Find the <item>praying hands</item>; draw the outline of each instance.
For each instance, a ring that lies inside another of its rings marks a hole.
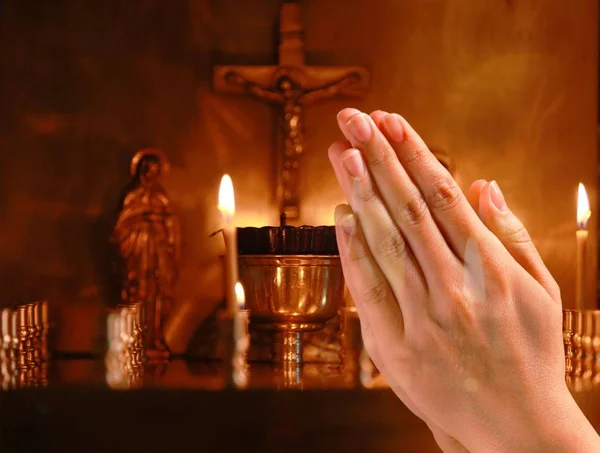
[[[359,312],[366,349],[386,380],[403,403],[429,426],[439,446],[446,452],[600,452],[600,439],[573,399],[565,384],[565,364],[562,337],[560,289],[543,263],[525,228],[510,210],[496,182],[476,181],[466,196],[404,118],[378,110],[370,115],[354,109],[343,109],[338,116],[338,124],[346,140],[333,143],[328,155],[348,203],[335,209],[336,232],[346,282]]]

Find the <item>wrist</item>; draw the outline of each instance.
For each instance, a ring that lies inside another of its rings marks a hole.
[[[546,398],[536,405],[527,402],[529,398],[523,398],[522,406],[517,408],[510,408],[506,411],[499,411],[494,427],[478,437],[476,442],[469,446],[469,451],[496,453],[513,453],[517,452],[540,453],[595,453],[600,452],[600,437],[585,416],[565,386],[557,391],[546,392]]]
[[[553,412],[547,414],[542,418],[546,421],[540,425],[539,436],[541,448],[535,451],[550,451],[558,453],[594,453],[600,451],[600,437],[579,406],[570,393],[565,384],[564,392],[559,399],[559,407]]]

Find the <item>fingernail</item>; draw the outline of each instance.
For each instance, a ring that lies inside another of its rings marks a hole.
[[[381,110],[376,110],[369,115],[375,123],[377,127],[380,127],[380,123],[383,118],[388,115],[389,115],[389,113]]]
[[[340,225],[344,231],[348,236],[353,236],[356,232],[356,219],[354,214],[348,214],[343,217],[340,222]]]
[[[360,110],[359,110],[352,108],[345,108],[338,112],[338,113],[337,117],[338,121],[345,123],[353,116],[359,114],[360,114]]]
[[[349,133],[353,135],[356,140],[361,143],[366,143],[371,139],[372,135],[372,129],[369,120],[364,113],[360,113],[352,116],[348,121],[347,126]]]
[[[504,196],[498,185],[496,181],[492,181],[490,184],[491,196],[492,201],[495,206],[499,211],[504,212],[507,208],[507,204],[505,200]]]
[[[360,151],[354,149],[346,151],[342,157],[342,162],[344,166],[351,176],[355,178],[360,178],[364,175],[366,170],[364,162],[361,155]]]
[[[382,122],[385,128],[385,131],[390,139],[395,142],[402,142],[404,139],[404,130],[399,116],[395,114],[390,114],[383,118]]]
[[[357,225],[355,216],[351,209],[349,205],[340,205],[336,207],[334,216],[336,225],[342,229],[347,236],[352,236],[356,233],[357,229]]]

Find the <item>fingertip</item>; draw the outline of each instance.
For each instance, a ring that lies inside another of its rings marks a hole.
[[[493,203],[491,193],[491,182],[487,182],[481,189],[478,204],[478,212],[479,216],[488,229],[489,229],[496,233],[500,221],[500,217],[503,213],[497,210]]]
[[[338,228],[342,229],[346,236],[352,236],[356,234],[357,226],[356,217],[351,207],[347,204],[341,204],[336,206],[334,215],[335,223]]]
[[[352,134],[350,134],[348,128],[348,124],[352,116],[360,115],[361,111],[353,108],[345,108],[340,111],[337,116],[338,127],[344,136],[348,140],[352,139]]]
[[[338,112],[337,118],[338,122],[342,123],[346,123],[349,119],[353,115],[361,113],[361,111],[357,109],[353,108],[345,108]]]
[[[477,204],[480,215],[483,215],[484,213],[489,211],[490,203],[489,204],[490,199],[489,192],[489,182],[486,181],[480,188],[478,200]]]
[[[366,171],[366,167],[361,152],[355,148],[351,148],[346,150],[341,154],[340,159],[341,162],[350,175],[354,178],[361,178],[365,175]]]
[[[333,143],[328,150],[328,157],[345,198],[349,201],[351,194],[351,185],[349,176],[342,166],[342,154],[348,149],[352,148],[351,144],[345,140],[341,140]]]
[[[471,185],[469,190],[477,190],[477,192],[480,192],[483,187],[488,183],[488,181],[484,179],[480,179],[475,181],[471,184]]]
[[[508,212],[508,207],[501,191],[496,181],[492,181],[486,183],[481,190],[479,201],[479,206],[480,214],[485,216],[489,219],[492,217],[502,216]]]
[[[492,180],[482,188],[479,201],[480,217],[484,224],[496,237],[515,260],[536,280],[544,287],[552,299],[560,303],[560,291],[555,281],[543,262],[527,230],[520,219],[510,211],[496,182]]]
[[[479,214],[479,201],[481,192],[484,187],[487,184],[487,180],[483,179],[480,179],[473,182],[468,190],[467,194],[467,198],[471,206],[475,212]]]
[[[369,116],[371,117],[375,124],[379,127],[379,124],[380,120],[389,114],[388,112],[380,110],[376,110],[372,112],[371,112]]]
[[[497,182],[494,180],[489,184],[490,188],[490,194],[491,200],[495,208],[501,212],[506,212],[508,208],[504,195]]]
[[[400,129],[402,132],[400,139],[407,144],[413,144],[417,146],[422,146],[428,149],[428,148],[424,141],[420,136],[410,124],[406,118],[399,114],[395,113],[391,113],[382,119],[382,128],[386,129],[386,123],[390,120],[390,125],[394,125],[394,122],[398,127],[398,133]],[[384,133],[388,138],[391,131],[385,131]],[[391,117],[388,120],[387,117]]]
[[[328,155],[330,160],[339,160],[339,158],[344,151],[352,147],[350,143],[346,140],[340,140],[331,144],[328,150]]]
[[[397,114],[392,113],[385,116],[381,119],[381,129],[385,136],[393,143],[399,144],[405,141],[405,133],[404,122],[401,116]]]
[[[336,206],[335,209],[334,217],[337,224],[337,220],[342,218],[344,216],[349,214],[353,214],[352,208],[347,204],[343,203]]]

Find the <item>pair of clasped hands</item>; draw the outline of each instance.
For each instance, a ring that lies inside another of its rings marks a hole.
[[[327,153],[348,204],[336,207],[335,218],[337,239],[346,282],[359,312],[365,346],[378,369],[402,402],[428,425],[441,449],[446,452],[570,452],[600,452],[600,439],[567,390],[562,332],[562,312],[559,288],[541,259],[525,228],[509,209],[497,182],[475,181],[466,195],[402,116],[377,110],[369,115],[354,109],[343,109],[336,118],[345,140],[333,143]]]

